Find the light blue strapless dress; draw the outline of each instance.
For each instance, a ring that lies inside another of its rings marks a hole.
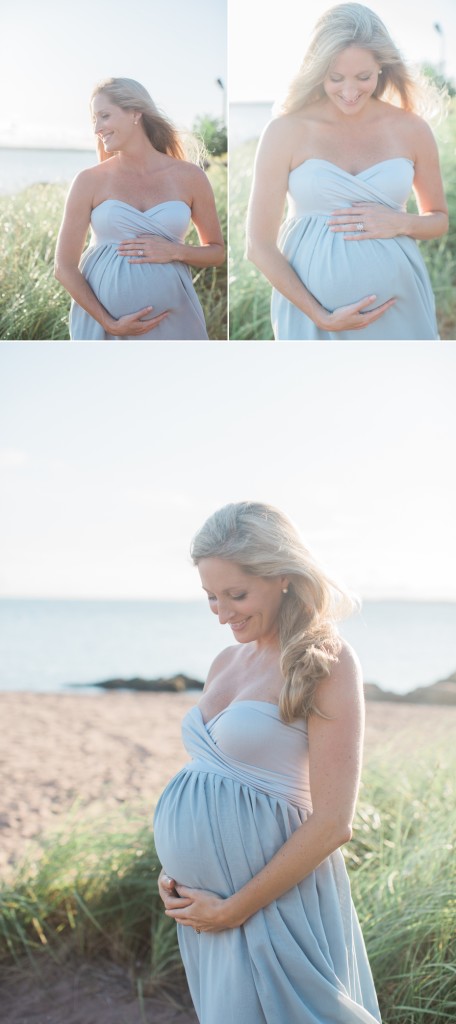
[[[156,234],[173,241],[183,242],[190,222],[191,210],[185,202],[180,200],[169,200],[156,205],[144,212],[122,201],[108,198],[93,209],[91,219],[92,235],[90,245],[83,255],[80,265],[81,272],[102,304],[115,319],[153,305],[151,318],[166,310],[172,312],[154,329],[134,340],[207,340],[204,314],[194,288],[189,267],[181,262],[132,264],[117,252],[119,242],[147,233]],[[105,333],[101,325],[73,301],[70,316],[70,335],[72,340],[116,340],[116,336]]]
[[[215,933],[196,933],[192,927],[178,926],[180,948],[194,1005],[201,1024],[375,1024],[380,1018],[373,981],[341,851],[337,850],[295,887],[247,920],[244,926]],[[311,811],[306,722],[282,723],[277,706],[263,701],[245,700],[234,702],[205,725],[198,707],[191,708],[183,720],[183,740],[192,759],[169,784],[161,796],[155,812],[154,830],[157,852],[167,874],[183,884],[211,890],[225,898],[236,891],[265,866]]]
[[[272,296],[272,321],[276,340],[434,340],[439,338],[435,312],[435,304],[429,277],[417,243],[406,235],[390,239],[345,241],[342,233],[335,233],[326,225],[330,214],[359,202],[377,203],[398,211],[403,210],[410,194],[414,177],[414,165],[410,159],[399,157],[382,161],[354,176],[326,160],[309,158],[289,174],[288,216],[280,231],[279,247],[306,287],[329,312],[372,295],[378,297],[369,310],[396,296],[396,304],[371,325],[360,331],[331,333],[319,330],[314,323],[275,289]]]

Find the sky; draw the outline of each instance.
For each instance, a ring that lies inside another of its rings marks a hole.
[[[454,487],[456,345],[425,343],[131,343],[105,344],[3,343],[0,347],[0,596],[100,598],[200,598],[200,584],[187,554],[191,537],[208,515],[226,502],[250,499],[269,501],[286,511],[326,570],[364,598],[456,599]]]
[[[226,0],[126,0],[79,0],[75,3],[63,3],[59,0],[16,0],[2,9],[2,59],[0,65],[1,96],[8,97],[0,116],[0,145],[90,148],[93,144],[89,111],[89,100],[94,84],[108,76],[130,77],[139,81],[148,89],[156,103],[180,127],[191,128],[196,116],[207,113],[216,117],[222,117],[224,93],[216,81],[219,77],[226,88]]]
[[[262,102],[279,100],[284,95],[291,80],[300,65],[315,23],[324,11],[335,4],[328,0],[283,0],[265,5],[263,0],[229,0],[229,48],[230,102]],[[367,4],[379,15],[406,59],[415,62],[428,62],[438,65],[442,58],[442,42],[447,74],[456,78],[456,0],[435,0],[420,4],[412,0],[373,0]],[[443,29],[440,35],[433,27],[436,22]]]
[[[272,101],[281,97],[301,61],[311,29],[321,12],[331,5],[327,0],[283,0],[265,5],[264,0],[150,0],[78,0],[78,4],[63,4],[58,0],[16,0],[2,11],[2,60],[0,66],[1,95],[7,98],[0,115],[0,145],[91,148],[93,143],[88,107],[89,97],[96,82],[108,75],[134,77],[147,87],[157,104],[181,127],[190,127],[198,114],[222,115],[228,90],[230,101]],[[410,60],[440,62],[444,42],[447,73],[456,77],[456,5],[454,0],[433,0],[432,4],[417,5],[415,0],[379,0],[371,5],[381,16],[403,52]],[[440,36],[432,26],[439,24],[444,32]],[[227,47],[229,51],[229,83],[227,69]],[[227,39],[227,7],[229,16],[229,31]],[[225,91],[216,83],[221,78]]]

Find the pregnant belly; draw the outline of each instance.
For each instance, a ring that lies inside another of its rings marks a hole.
[[[346,242],[341,234],[334,234],[320,220],[304,223],[299,221],[294,231],[287,240],[283,251],[308,290],[316,297],[323,307],[331,311],[341,306],[348,305],[374,294],[377,299],[365,308],[373,308],[392,298],[403,298],[409,291],[414,271],[405,253],[395,239],[381,239]]]
[[[130,264],[126,258],[118,255],[116,248],[106,245],[100,255],[87,269],[87,280],[103,306],[117,319],[127,314],[136,312],[147,306],[152,306],[151,318],[167,310],[172,311],[176,310],[182,301],[183,285],[177,269],[173,263],[163,264]]]
[[[216,818],[211,820],[210,808],[213,801],[212,783],[213,777],[197,773],[180,773],[169,784],[161,796],[156,808],[154,819],[154,840],[160,862],[169,876],[190,887],[209,889],[227,897],[231,892],[221,862],[221,840]]]
[[[264,867],[306,817],[306,813],[269,795],[210,771],[183,771],[168,784],[157,805],[154,820],[154,839],[159,860],[167,873],[177,881],[195,888],[205,888],[224,896],[230,895]]]

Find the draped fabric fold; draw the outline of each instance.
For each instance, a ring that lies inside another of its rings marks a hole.
[[[180,947],[194,1004],[201,1024],[324,1024],[373,1024],[380,1020],[375,991],[342,855],[338,849],[294,888],[249,919],[244,926],[217,933],[197,933],[190,927],[178,926]],[[187,713],[183,725],[183,739],[193,760],[169,783],[156,808],[154,826],[156,849],[167,874],[190,887],[209,889],[224,898],[238,890],[270,861],[274,854],[311,813],[308,767],[307,731],[303,722],[289,726],[281,721],[277,706],[261,701],[236,701],[205,725],[198,707]],[[258,763],[252,764],[252,746]]]
[[[158,235],[172,241],[183,242],[190,222],[190,209],[185,202],[178,200],[165,201],[143,212],[119,200],[106,200],[92,210],[92,235],[89,248],[83,253],[79,269],[101,303],[115,319],[150,306],[154,307],[148,318],[154,317],[169,309],[169,314],[156,328],[140,336],[138,340],[208,340],[203,312],[193,285],[189,265],[180,262],[132,264],[117,251],[120,242],[145,234]],[[70,335],[73,340],[116,340],[115,336],[106,333],[101,325],[73,300],[70,315]]]
[[[396,303],[369,327],[351,332],[326,332],[321,330],[303,313],[275,289],[272,294],[271,313],[275,337],[280,340],[437,340],[438,336],[434,298],[428,274],[417,243],[405,235],[384,239],[345,240],[342,233],[334,233],[327,224],[330,214],[358,203],[374,203],[403,212],[414,180],[414,163],[406,158],[395,158],[380,162],[354,176],[326,160],[310,159],[296,167],[289,175],[288,216],[279,233],[279,247],[310,293],[330,312],[373,295],[377,297],[365,310],[375,308],[393,297]]]

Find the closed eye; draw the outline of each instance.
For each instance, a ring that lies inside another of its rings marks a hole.
[[[365,74],[361,74],[357,76],[358,80],[363,81],[368,81],[372,77],[372,73]],[[339,84],[344,81],[343,76],[336,77],[338,76],[331,76],[330,79],[334,84]]]

